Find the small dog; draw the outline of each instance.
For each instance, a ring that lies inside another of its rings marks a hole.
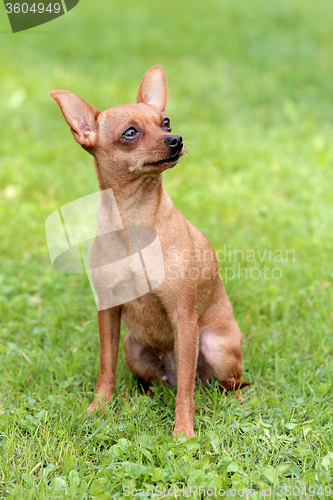
[[[156,378],[171,384],[178,383],[173,435],[184,432],[188,439],[193,437],[194,401],[194,388],[196,377],[205,382],[214,377],[225,387],[237,387],[248,384],[239,381],[242,371],[241,332],[234,318],[232,308],[221,279],[214,250],[206,237],[175,208],[162,183],[162,171],[175,166],[184,152],[183,137],[171,133],[171,124],[165,110],[167,99],[167,88],[164,69],[156,65],[144,74],[137,96],[137,103],[118,106],[99,112],[78,96],[66,91],[55,91],[50,94],[57,101],[77,143],[93,155],[100,191],[112,188],[123,226],[146,226],[156,230],[162,250],[165,274],[161,284],[144,295],[121,305],[97,311],[100,340],[100,367],[95,399],[87,410],[92,411],[103,401],[111,399],[115,385],[115,374],[119,343],[121,317],[129,329],[124,341],[126,363],[135,375],[150,383]]]

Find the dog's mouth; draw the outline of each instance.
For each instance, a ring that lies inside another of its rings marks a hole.
[[[155,162],[145,164],[150,167],[157,167],[157,168],[165,166],[168,168],[169,168],[175,165],[179,160],[182,154],[178,153],[170,157],[160,160],[159,160]]]

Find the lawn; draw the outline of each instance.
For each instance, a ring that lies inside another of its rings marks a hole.
[[[159,485],[162,498],[168,497],[168,489],[189,488],[176,494],[178,499],[200,487],[220,491],[222,498],[333,498],[332,344],[333,334],[333,279],[332,256],[333,224],[333,10],[330,0],[250,0],[208,0],[204,2],[108,1],[90,2],[83,0],[69,13],[48,24],[12,35],[3,6],[0,12],[0,110],[1,138],[0,161],[0,472],[0,499],[85,499],[132,498]],[[219,256],[221,274],[243,334],[244,378],[252,384],[235,394],[223,394],[215,383],[195,388],[195,424],[196,439],[171,438],[176,390],[155,384],[152,397],[140,395],[142,390],[125,365],[122,349],[118,360],[115,397],[105,413],[86,416],[84,412],[93,397],[98,371],[98,340],[96,306],[85,274],[60,274],[51,268],[44,228],[46,217],[64,204],[98,190],[92,158],[75,143],[56,103],[49,96],[50,90],[65,89],[78,94],[99,109],[134,101],[143,72],[157,63],[165,67],[169,89],[168,113],[175,133],[183,135],[188,153],[175,168],[164,173],[164,183],[175,205],[211,240]]]

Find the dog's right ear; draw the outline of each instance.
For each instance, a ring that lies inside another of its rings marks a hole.
[[[78,96],[72,93],[65,91],[60,90],[49,93],[57,102],[62,112],[65,119],[69,125],[76,141],[78,143],[82,146],[87,148],[91,148],[95,145],[97,133],[97,118],[99,111],[94,108]]]

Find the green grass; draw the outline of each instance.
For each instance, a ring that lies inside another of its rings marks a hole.
[[[275,0],[182,2],[82,1],[68,14],[47,25],[13,35],[3,14],[0,21],[0,112],[1,140],[0,163],[0,231],[1,253],[0,276],[0,497],[12,499],[99,498],[122,497],[124,486],[136,488],[186,486],[225,489],[225,498],[235,498],[231,489],[254,488],[251,498],[264,498],[262,490],[271,487],[275,498],[297,498],[296,494],[282,488],[298,486],[307,495],[298,498],[332,498],[324,488],[333,485],[332,361],[333,289],[332,253],[333,201],[333,10],[329,0]],[[219,392],[215,384],[196,388],[195,438],[189,441],[171,439],[176,389],[155,385],[153,398],[140,395],[140,387],[125,365],[122,351],[118,363],[115,397],[106,414],[86,417],[83,413],[92,398],[98,371],[98,343],[96,309],[86,276],[60,274],[51,269],[43,227],[47,216],[62,205],[98,190],[91,158],[75,144],[55,102],[47,95],[51,90],[64,89],[75,92],[99,109],[134,101],[142,74],[155,63],[165,66],[169,87],[168,111],[175,133],[182,134],[190,152],[174,170],[165,173],[165,185],[176,206],[209,237],[216,250],[232,249],[231,260],[221,261],[221,272],[244,338],[244,379],[253,383],[236,397]],[[284,262],[271,260],[268,251],[281,250]],[[281,279],[273,279],[270,273],[275,266],[281,270]],[[246,261],[250,249],[255,252],[256,262]],[[263,279],[263,265],[270,268],[269,279]],[[287,249],[295,252],[295,259],[285,259]],[[242,271],[237,279],[238,263],[249,272]]]

